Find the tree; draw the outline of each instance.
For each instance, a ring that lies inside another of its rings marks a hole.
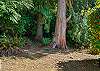
[[[37,20],[38,18],[37,23],[37,33],[35,39],[40,40],[43,38],[43,29],[42,31],[43,27],[42,24],[43,26],[43,18],[42,14],[37,14]]]
[[[58,8],[57,15],[56,24],[55,31],[54,42],[55,42],[57,47],[63,48],[67,48],[66,45],[66,27],[67,27],[66,23],[68,22],[69,18],[66,19],[66,4],[65,0],[58,0]]]
[[[32,12],[36,15],[37,19],[37,33],[35,39],[40,40],[43,38],[43,29],[44,29],[48,32],[49,32],[50,24],[51,18],[52,12],[51,14],[51,9],[53,9],[54,10],[56,6],[55,7],[56,1],[57,0],[50,0],[52,1],[46,0],[41,0],[43,1],[38,0],[34,0],[33,2],[34,6],[34,12]],[[44,28],[43,28],[43,24],[44,24]]]
[[[35,20],[33,19],[35,21],[36,25],[35,24],[36,29],[36,33],[35,36],[36,34],[35,39],[37,40],[41,40],[43,37],[43,30],[44,28],[47,33],[48,33],[50,26],[51,16],[52,18],[51,13],[52,15],[51,10],[52,9],[56,7],[55,5],[54,7],[54,5],[56,1],[57,0],[50,0],[52,1],[46,0],[33,0],[33,2],[34,8],[32,9],[31,10],[32,15],[33,13],[32,17],[33,15],[36,19]],[[32,28],[34,28],[33,26]]]

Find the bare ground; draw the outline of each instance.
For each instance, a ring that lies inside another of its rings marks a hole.
[[[15,56],[5,57],[1,57],[0,60],[1,65],[1,69],[0,71],[100,71],[100,69],[97,63],[97,59],[100,57],[99,55],[95,55],[87,54],[87,50],[75,51],[72,50],[70,51],[69,52],[57,49],[47,48],[42,48],[36,49],[38,48],[31,48],[33,49],[25,48],[27,49],[23,49],[24,53],[20,53],[19,55]]]

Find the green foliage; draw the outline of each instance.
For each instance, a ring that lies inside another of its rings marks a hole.
[[[38,8],[38,6],[34,8],[33,11],[34,13],[43,15],[43,17],[41,18],[44,18],[40,20],[43,20],[44,28],[46,31],[47,32],[49,32],[50,28],[50,24],[52,17],[52,12],[48,6],[39,6]]]
[[[88,52],[93,55],[99,55],[100,53],[100,49],[96,48],[90,48]]]
[[[25,32],[29,31],[30,27],[30,25],[31,27],[33,23],[34,24],[32,20],[33,20],[31,16],[24,15],[26,16],[22,16],[20,21],[19,21],[16,31],[17,29],[17,31],[20,35],[24,35],[25,33]],[[33,26],[33,28],[34,28],[34,27]],[[33,29],[33,31],[34,31],[34,30]]]
[[[18,41],[18,46],[19,48],[23,48],[25,46],[26,38],[27,37],[17,37]],[[15,39],[14,41],[16,41]]]
[[[50,44],[51,41],[53,41],[49,38],[43,38],[41,42],[44,46],[48,46],[46,45]]]
[[[7,20],[9,20],[15,23],[18,23],[19,18],[20,20],[21,15],[19,14],[19,10],[21,13],[20,9],[21,10],[26,7],[27,9],[28,7],[28,9],[32,7],[32,5],[28,3],[30,1],[27,2],[23,1],[9,0],[7,1],[0,1],[0,17],[2,17]]]
[[[17,35],[13,37],[9,36],[4,33],[4,34],[0,36],[0,50],[15,49],[13,48],[23,47],[25,44],[25,38],[19,37]]]
[[[0,50],[6,49],[10,49],[8,48],[12,49],[17,47],[18,45],[17,39],[13,39],[12,37],[5,35],[5,32],[4,34],[0,36]],[[14,40],[15,40],[15,41],[14,42]]]
[[[12,49],[18,47],[23,47],[25,43],[25,38],[21,35],[25,34],[26,30],[28,30],[28,28],[30,25],[31,23],[32,25],[32,18],[28,16],[25,16],[25,19],[22,15],[26,14],[28,10],[31,10],[29,9],[33,8],[32,0],[20,0],[22,1],[18,0],[1,0],[0,3],[0,37],[1,35],[0,40],[0,49],[7,49],[11,48]]]
[[[46,0],[40,0],[42,1],[38,0],[33,0],[34,7],[32,11],[34,14],[39,14],[43,15],[42,19],[43,17],[44,30],[47,32],[51,32],[49,31],[50,29],[50,23],[52,18],[52,14],[57,12],[55,10],[57,9],[55,9],[57,6],[57,0],[50,0],[52,1]]]
[[[89,44],[89,36],[88,29],[89,27],[87,23],[87,16],[83,16],[79,14],[81,13],[75,13],[74,10],[71,10],[71,14],[72,16],[69,26],[68,35],[72,41],[70,42],[74,42],[77,43],[82,46],[83,44],[83,46]]]
[[[78,47],[86,45],[90,45],[90,47],[93,47],[100,48],[100,46],[97,44],[96,46],[96,42],[98,42],[94,39],[98,38],[95,36],[100,35],[98,31],[100,30],[99,26],[100,28],[99,24],[97,25],[95,25],[95,22],[97,22],[100,20],[95,20],[96,12],[97,14],[97,9],[99,6],[99,2],[98,4],[97,0],[96,1],[94,0],[86,0],[88,1],[84,0],[80,1],[81,0],[75,0],[74,5],[76,5],[72,7],[74,8],[70,11],[70,13],[72,16],[72,17],[68,25],[68,37],[69,43],[76,45],[75,44],[81,45]],[[98,16],[100,15],[99,13]],[[99,10],[100,10],[99,8],[98,11]],[[100,11],[99,12],[100,14]]]
[[[16,10],[11,7],[9,7],[10,3],[8,2],[4,2],[0,1],[0,17],[4,17],[4,19],[13,21],[13,22],[17,23],[17,20],[18,22],[20,15],[15,11]]]
[[[25,45],[25,41],[26,41],[24,36],[28,36],[32,38],[35,37],[32,35],[36,35],[36,34],[38,19],[36,16],[37,14],[41,14],[42,16],[42,18],[41,19],[44,26],[44,29],[43,27],[45,33],[50,33],[50,37],[50,38],[47,38],[46,37],[42,39],[41,43],[46,46],[47,45],[51,42],[51,38],[50,40],[51,37],[53,37],[52,32],[54,32],[55,28],[56,19],[57,5],[57,0],[50,0],[52,1],[46,0],[12,0],[1,0],[0,3],[0,36],[0,48],[3,49],[19,47],[23,47]],[[99,42],[100,42],[99,40],[96,40],[96,36],[100,34],[98,34],[96,33],[100,31],[100,24],[96,25],[93,23],[98,22],[100,21],[99,19],[97,19],[95,20],[94,16],[96,15],[91,12],[97,12],[96,9],[96,3],[100,4],[99,3],[99,0],[96,2],[93,0],[87,0],[89,3],[88,2],[88,6],[86,9],[87,4],[86,0],[78,0],[74,0],[73,7],[73,9],[69,9],[68,7],[69,13],[66,15],[70,14],[72,16],[71,19],[68,24],[68,33],[67,31],[68,42],[73,44],[74,45],[83,46],[87,45],[91,43],[91,46],[95,47],[100,48]],[[100,11],[99,10],[98,15],[100,15]],[[49,35],[45,34],[43,35],[47,35],[47,36]],[[97,7],[99,7],[98,5]],[[93,16],[90,16],[91,15]],[[6,34],[3,34],[4,33]],[[29,35],[26,35],[27,34]]]
[[[88,21],[90,28],[89,30],[91,34],[91,38],[90,36],[91,40],[91,47],[95,48],[99,48],[100,50],[100,25],[98,20],[100,19],[98,17],[100,13],[100,10],[97,8],[94,12],[90,14],[88,20],[89,18],[89,23]]]

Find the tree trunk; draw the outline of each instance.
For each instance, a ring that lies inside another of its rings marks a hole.
[[[64,48],[66,48],[66,21],[67,23],[66,14],[66,5],[65,0],[58,0],[58,8],[57,15],[56,24],[55,31],[54,42],[55,42],[57,47]]]
[[[41,40],[43,36],[43,29],[42,31],[43,27],[42,24],[43,24],[42,20],[43,22],[42,18],[43,18],[41,14],[38,14],[37,17],[37,33],[36,38],[37,40]]]

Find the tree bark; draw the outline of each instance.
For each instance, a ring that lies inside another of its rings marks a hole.
[[[66,25],[67,21],[66,16],[66,5],[65,0],[58,0],[58,8],[57,15],[56,24],[55,31],[54,42],[55,42],[57,47],[63,48],[67,48],[66,45]]]
[[[37,40],[41,40],[43,36],[43,25],[42,27],[43,21],[42,23],[43,19],[41,18],[43,18],[41,14],[37,14],[37,33],[36,38]]]

